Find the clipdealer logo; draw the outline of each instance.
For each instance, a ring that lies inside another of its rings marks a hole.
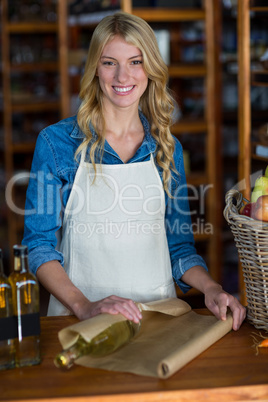
[[[142,190],[137,186],[127,186],[123,189],[119,189],[116,183],[110,177],[105,178],[110,182],[110,189],[114,191],[115,196],[113,202],[107,206],[107,211],[119,206],[121,210],[127,212],[132,217],[137,218],[142,210],[149,215],[153,215],[160,212],[169,215],[175,210],[180,215],[191,215],[193,222],[190,227],[186,224],[179,222],[179,219],[171,222],[166,220],[166,230],[170,233],[177,233],[186,234],[190,232],[194,233],[212,233],[213,229],[212,225],[206,221],[206,199],[207,193],[214,187],[210,184],[197,186],[188,185],[180,186],[175,190],[174,199],[163,206],[160,202],[160,191],[164,191],[161,186],[148,186],[147,190],[155,190],[150,196],[145,198]],[[45,174],[42,170],[36,173],[24,172],[16,174],[8,181],[5,192],[6,203],[9,209],[16,214],[25,216],[36,215],[59,215],[66,212],[62,207],[62,198],[68,198],[73,186],[69,184],[64,186],[56,180],[51,173]],[[32,203],[33,207],[28,209],[21,208],[15,201],[14,190],[17,185],[27,185],[30,179],[35,182],[37,203]],[[123,226],[115,226],[107,221],[104,226],[99,225],[87,229],[88,235],[91,233],[105,231],[119,237],[123,230]],[[150,227],[146,226],[137,225],[133,228],[133,220],[130,218],[127,224],[128,230],[136,230],[141,233],[155,233],[161,229],[156,225]],[[75,207],[79,207],[85,203],[85,195],[83,189],[76,188],[77,198],[80,204]],[[250,179],[251,187],[253,187],[256,180],[262,173],[262,171],[257,171],[251,174]],[[242,180],[232,187],[241,192],[245,189],[245,180]],[[199,205],[196,208],[191,206],[190,210],[183,208],[187,204],[185,200],[189,200],[193,205]],[[130,211],[128,207],[128,201],[134,201],[135,208]],[[84,229],[81,225],[75,229],[82,232]],[[188,192],[182,191],[185,186]],[[96,214],[102,212],[95,210]],[[131,195],[127,192],[131,189]]]
[[[36,173],[24,172],[15,174],[7,184],[5,194],[7,205],[11,211],[19,215],[32,215],[36,214],[41,215],[51,215],[59,213],[62,209],[62,200],[64,196],[68,196],[72,189],[75,194],[75,205],[71,205],[75,213],[79,213],[82,208],[86,207],[87,213],[93,215],[104,214],[110,212],[116,207],[129,215],[138,216],[143,210],[148,216],[160,213],[170,214],[174,208],[179,214],[186,215],[205,214],[205,200],[207,192],[212,188],[212,185],[201,185],[198,187],[185,184],[176,188],[172,203],[167,203],[166,206],[161,203],[161,198],[164,194],[162,186],[157,184],[149,184],[142,188],[135,184],[125,186],[120,188],[112,176],[100,174],[102,179],[104,178],[108,184],[107,187],[113,193],[113,197],[105,207],[106,208],[98,211],[98,205],[90,206],[87,200],[90,199],[90,191],[92,183],[89,182],[85,190],[76,185],[70,184],[63,186],[56,180],[51,173],[45,175],[43,171],[39,171]],[[28,183],[30,178],[35,187],[35,196],[37,200],[33,208],[27,210],[17,205],[13,196],[15,186]],[[198,210],[194,209],[190,211],[185,206],[189,201],[199,201]],[[127,204],[134,201],[135,208],[130,209]],[[144,188],[146,192],[144,195]]]

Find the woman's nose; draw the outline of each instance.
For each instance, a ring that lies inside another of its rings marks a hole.
[[[128,70],[126,66],[120,66],[118,65],[116,69],[116,77],[115,77],[118,81],[118,82],[122,83],[127,82],[128,78],[129,78],[129,74]]]

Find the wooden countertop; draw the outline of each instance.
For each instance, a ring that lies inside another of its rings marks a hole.
[[[167,380],[163,380],[126,373],[87,368],[76,365],[68,371],[61,371],[54,366],[53,358],[62,349],[57,336],[59,330],[78,321],[75,317],[41,317],[41,347],[42,363],[38,366],[19,368],[4,371],[0,371],[0,400],[36,400],[61,402],[69,399],[77,401],[96,401],[100,402],[113,401],[119,402],[158,401],[212,401],[263,400],[268,400],[268,349],[259,349],[259,356],[256,356],[251,335],[254,332],[260,332],[248,323],[244,323],[238,332],[232,331]]]

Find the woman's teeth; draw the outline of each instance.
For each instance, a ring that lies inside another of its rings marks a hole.
[[[112,87],[114,88],[116,92],[121,92],[121,93],[130,91],[131,90],[134,88],[134,84],[133,86],[127,87]]]

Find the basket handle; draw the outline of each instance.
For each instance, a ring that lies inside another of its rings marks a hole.
[[[240,209],[242,206],[244,201],[248,202],[239,191],[235,189],[230,189],[226,194],[225,199],[226,205],[223,213],[225,218],[228,222],[228,223],[232,223],[230,221],[231,216],[235,213],[237,214]],[[234,202],[235,199],[235,204]]]

